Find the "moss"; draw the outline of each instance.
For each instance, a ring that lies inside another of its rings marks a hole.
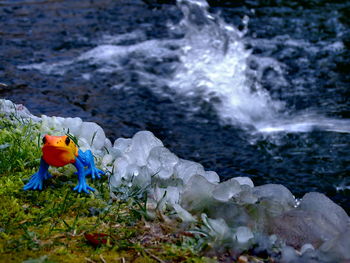
[[[73,192],[72,188],[76,182],[73,168],[68,166],[58,169],[51,169],[54,178],[47,180],[43,191],[23,191],[22,188],[29,178],[38,169],[41,155],[39,131],[38,125],[32,123],[14,119],[10,120],[0,116],[0,194],[1,198],[0,207],[0,262],[91,262],[205,262],[210,259],[200,256],[188,238],[168,230],[176,228],[176,222],[170,227],[157,219],[150,221],[145,221],[145,198],[141,195],[127,196],[118,201],[111,201],[109,195],[108,181],[106,176],[100,180],[89,183],[98,191],[90,195]],[[87,238],[88,234],[97,236],[97,233],[105,236],[105,240],[98,240],[98,245],[94,244]]]

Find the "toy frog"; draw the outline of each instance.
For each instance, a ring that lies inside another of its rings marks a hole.
[[[39,171],[32,175],[30,181],[22,188],[25,190],[42,190],[43,185],[43,181],[52,177],[48,170],[49,166],[61,167],[71,163],[77,168],[78,184],[73,190],[80,192],[90,193],[88,191],[95,191],[95,189],[87,185],[85,177],[91,173],[92,179],[100,178],[100,175],[105,173],[95,167],[93,156],[90,150],[82,152],[69,136],[55,136],[45,135],[43,138],[42,156],[40,164]]]

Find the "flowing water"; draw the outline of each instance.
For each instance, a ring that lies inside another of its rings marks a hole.
[[[200,162],[208,169],[217,171],[223,180],[235,176],[250,176],[257,185],[265,183],[280,183],[286,186],[298,197],[307,192],[314,191],[324,192],[350,212],[350,178],[349,61],[349,25],[347,19],[350,11],[350,2],[338,1],[241,1],[234,4],[229,1],[211,1],[209,6],[205,0],[180,0],[176,3],[143,2],[135,0],[67,1],[0,1],[0,81],[9,85],[0,89],[1,96],[26,105],[33,113],[62,116],[77,116],[99,123],[110,138],[130,137],[139,130],[150,130],[180,157]]]

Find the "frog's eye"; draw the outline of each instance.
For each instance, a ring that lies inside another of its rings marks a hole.
[[[45,144],[47,140],[46,141],[46,137],[45,135],[42,139],[42,143]]]
[[[68,136],[65,141],[65,144],[68,146],[70,142],[70,138]]]

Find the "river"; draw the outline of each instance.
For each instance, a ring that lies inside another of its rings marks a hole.
[[[25,105],[35,115],[78,116],[101,125],[109,138],[130,137],[139,130],[150,130],[179,157],[199,162],[207,169],[216,171],[223,180],[236,176],[250,176],[256,185],[274,183],[286,185],[298,198],[310,191],[323,192],[350,213],[350,105],[349,92],[350,34],[349,23],[350,1],[307,1],[226,1],[184,0],[172,1],[110,0],[54,1],[40,0],[0,1],[0,82],[8,85],[0,88],[0,96]]]

